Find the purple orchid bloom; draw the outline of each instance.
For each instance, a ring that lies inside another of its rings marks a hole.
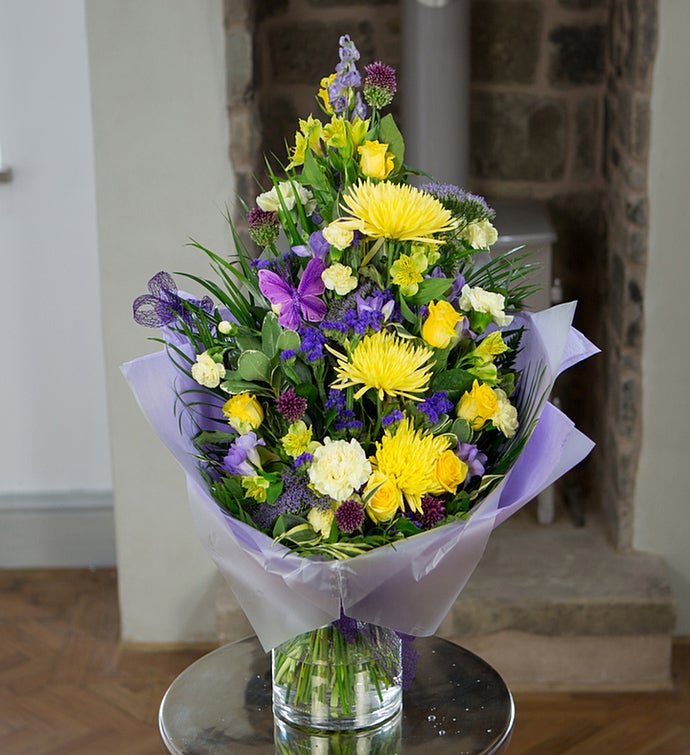
[[[260,468],[260,460],[257,447],[266,445],[264,439],[258,439],[256,433],[252,431],[238,437],[231,445],[223,461],[223,468],[233,475],[246,476],[250,476],[254,474],[257,468]]]
[[[323,234],[320,230],[314,232],[310,235],[308,245],[301,245],[290,247],[297,256],[304,257],[312,256],[317,259],[324,260],[330,250],[330,246],[323,236]]]
[[[278,313],[278,321],[281,326],[293,330],[297,330],[303,320],[315,322],[323,320],[327,310],[326,303],[318,297],[325,291],[325,285],[320,276],[325,269],[325,265],[322,260],[314,258],[310,260],[305,269],[297,288],[293,287],[276,273],[266,269],[258,271],[259,288],[274,307]]]

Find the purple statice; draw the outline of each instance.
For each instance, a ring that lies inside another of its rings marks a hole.
[[[335,389],[330,389],[326,402],[325,407],[328,411],[334,410],[336,415],[335,430],[340,431],[347,430],[356,431],[361,429],[363,425],[356,417],[355,413],[347,407],[346,397],[343,391]]]
[[[467,464],[468,468],[466,482],[469,482],[472,477],[482,477],[485,473],[485,465],[488,460],[488,456],[484,453],[480,451],[476,445],[468,443],[460,443],[456,451],[458,457]]]
[[[443,414],[447,414],[453,407],[453,403],[447,398],[447,392],[436,392],[418,404],[419,410],[425,414],[432,425],[435,425]]]
[[[442,500],[434,496],[428,494],[423,496],[421,500],[422,512],[421,516],[419,517],[421,525],[426,529],[430,529],[446,517],[446,513],[445,505]]]
[[[262,269],[270,269],[272,263],[268,260],[259,258],[256,258],[251,261],[252,266],[257,270]]]
[[[363,504],[353,499],[347,499],[341,503],[334,513],[334,517],[341,532],[346,533],[353,533],[361,527],[364,520],[364,508]]]
[[[264,211],[260,207],[256,207],[249,212],[247,218],[249,235],[258,246],[265,248],[273,245],[278,238],[280,229],[280,221],[277,213],[273,211]]]
[[[362,422],[356,418],[355,412],[349,409],[345,409],[338,416],[335,426],[336,431],[341,431],[345,430],[356,431],[361,430],[363,426]]]
[[[402,411],[398,409],[395,409],[387,414],[382,418],[381,423],[384,428],[389,426],[395,422],[399,422],[404,419],[404,415]]]
[[[463,218],[466,224],[486,219],[490,220],[495,217],[495,211],[490,208],[483,197],[468,192],[454,184],[446,184],[431,182],[423,184],[420,188],[433,196],[455,215]]]
[[[140,325],[148,327],[162,328],[174,324],[176,320],[181,319],[189,327],[192,323],[192,314],[187,304],[199,308],[208,313],[213,312],[213,301],[207,296],[200,300],[179,293],[175,282],[171,275],[163,270],[152,277],[148,282],[147,286],[150,293],[137,297],[133,303],[133,318]]]
[[[303,325],[298,330],[301,340],[300,351],[305,354],[307,362],[314,362],[324,357],[324,348],[326,341],[326,337],[316,327]]]
[[[276,401],[276,407],[278,411],[288,423],[294,423],[299,421],[305,413],[307,406],[307,400],[297,395],[294,388],[290,387],[279,395]]]
[[[222,463],[222,467],[228,472],[233,475],[248,476],[255,474],[256,469],[260,467],[260,460],[258,450],[258,446],[265,446],[265,439],[258,439],[256,433],[251,431],[236,438],[230,446],[226,455]]]
[[[262,503],[254,513],[253,518],[258,527],[267,529],[271,527],[276,518],[281,514],[306,512],[313,507],[325,508],[330,505],[328,497],[319,497],[310,489],[308,477],[291,470],[287,470],[282,473],[283,488],[281,493],[273,504]]]
[[[328,410],[335,410],[338,414],[346,409],[346,397],[344,391],[331,388],[325,403],[325,408]]]
[[[302,467],[309,464],[313,461],[313,454],[306,452],[301,454],[293,460],[292,467],[293,471],[297,471]]]
[[[286,349],[281,351],[279,356],[282,361],[287,361],[293,358],[297,355],[297,351],[293,349]]]
[[[384,64],[379,61],[377,61],[365,67],[365,76],[363,88],[364,99],[368,105],[375,109],[381,109],[390,104],[397,90],[396,74],[393,68]]]
[[[297,256],[304,257],[312,256],[324,261],[330,249],[330,245],[324,238],[322,231],[318,230],[310,234],[309,240],[307,245],[299,245],[290,247]]]

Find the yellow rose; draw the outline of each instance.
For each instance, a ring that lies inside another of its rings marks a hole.
[[[498,400],[495,393],[488,385],[481,384],[475,379],[471,391],[464,393],[460,400],[457,412],[458,417],[466,420],[470,425],[473,430],[480,430],[485,424],[496,412],[498,408]]]
[[[229,424],[240,434],[244,434],[259,427],[264,418],[264,413],[261,405],[254,395],[248,392],[244,392],[233,396],[225,402],[222,410],[227,419]]]
[[[454,309],[447,301],[431,301],[428,306],[428,315],[422,327],[422,337],[431,347],[445,349],[457,336],[455,326],[463,319],[461,314]]]
[[[394,165],[393,155],[388,150],[388,144],[366,140],[362,146],[358,147],[357,151],[360,156],[360,169],[363,175],[370,178],[384,179],[392,172]]]
[[[468,468],[466,463],[459,458],[451,449],[442,452],[436,461],[435,476],[436,481],[444,491],[454,494],[461,483],[463,483],[467,475]]]
[[[402,508],[402,493],[392,481],[379,471],[374,471],[370,477],[364,492],[365,507],[368,514],[375,523],[391,520],[398,509]],[[371,496],[367,496],[368,491],[376,490]]]

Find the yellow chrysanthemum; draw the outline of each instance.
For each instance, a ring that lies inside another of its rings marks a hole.
[[[414,428],[413,423],[409,418],[404,418],[397,426],[393,432],[386,430],[380,442],[376,444],[376,453],[370,460],[377,480],[385,480],[394,485],[402,494],[409,507],[414,511],[421,512],[421,498],[426,494],[440,494],[447,492],[441,484],[436,473],[438,460],[450,447],[450,439],[446,436],[436,436]]]
[[[435,197],[412,186],[385,181],[375,182],[367,180],[352,186],[343,198],[343,209],[350,213],[339,221],[344,227],[356,230],[371,238],[383,238],[404,241],[416,241],[431,244],[438,244],[442,241],[433,236],[451,230],[454,226],[452,215]]]
[[[337,389],[342,389],[353,386],[363,385],[355,394],[355,399],[359,399],[369,388],[377,390],[380,398],[384,399],[384,394],[418,400],[414,394],[425,391],[428,385],[432,365],[426,364],[433,355],[432,351],[426,347],[414,344],[386,331],[381,331],[365,336],[355,347],[349,357],[330,349],[339,361],[336,367],[338,377],[330,387]]]

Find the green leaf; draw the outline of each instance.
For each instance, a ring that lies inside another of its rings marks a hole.
[[[418,292],[412,296],[407,297],[408,303],[416,305],[421,305],[426,304],[435,299],[441,298],[449,289],[452,284],[451,280],[447,278],[425,278],[419,285]]]
[[[457,437],[460,443],[467,443],[471,441],[472,437],[472,431],[468,422],[464,419],[458,417],[453,424],[451,430]]]
[[[266,496],[266,502],[273,505],[282,492],[283,486],[282,480],[278,481],[278,482],[271,484],[267,490]]]
[[[295,386],[295,393],[302,398],[306,398],[310,406],[314,406],[318,400],[319,396],[317,387],[311,383],[301,383]]]
[[[261,342],[258,338],[250,336],[244,335],[237,335],[235,338],[238,348],[243,351],[254,350],[261,350]]]
[[[267,312],[263,321],[261,335],[261,349],[269,358],[273,358],[277,352],[277,344],[282,330],[279,324],[277,315],[273,312]]]
[[[227,393],[234,395],[245,392],[255,392],[265,390],[262,386],[256,383],[242,380],[237,377],[231,377],[221,383],[220,388]]]
[[[476,378],[470,372],[461,369],[454,369],[441,372],[434,376],[432,383],[433,391],[445,391],[449,393],[457,393],[461,394],[468,390],[470,390],[473,382]]]
[[[299,335],[296,331],[287,329],[281,331],[276,344],[276,350],[278,354],[286,350],[290,350],[299,351],[301,340]]]
[[[243,379],[247,381],[267,381],[270,373],[270,359],[262,351],[250,350],[242,353],[238,360],[238,372]]]
[[[392,115],[389,113],[381,119],[379,126],[379,141],[388,144],[389,151],[394,155],[394,171],[399,171],[403,164],[405,155],[405,146],[403,137]]]

